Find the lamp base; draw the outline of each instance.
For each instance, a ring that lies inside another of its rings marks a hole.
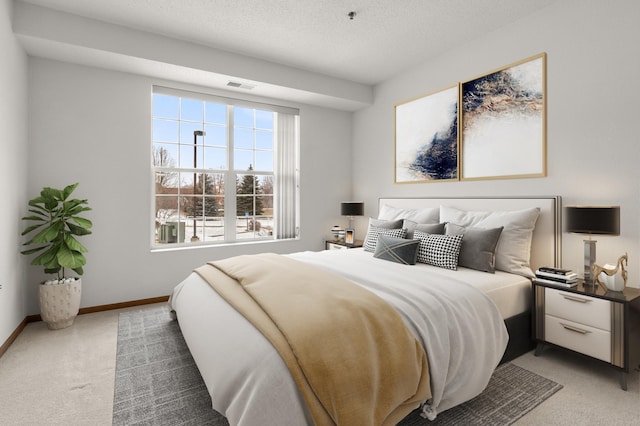
[[[593,275],[593,266],[595,262],[596,256],[596,240],[584,240],[584,285],[595,285],[595,278]]]

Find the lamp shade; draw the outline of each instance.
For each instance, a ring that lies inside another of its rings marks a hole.
[[[566,208],[566,228],[567,232],[589,234],[596,234],[619,235],[620,231],[620,206],[599,207],[581,206],[570,206]]]
[[[341,202],[341,216],[362,216],[364,213],[364,202]]]

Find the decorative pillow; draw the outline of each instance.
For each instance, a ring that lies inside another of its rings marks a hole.
[[[415,228],[415,230],[417,230],[425,233],[436,234],[444,234],[445,232],[445,223],[443,222],[444,223],[428,224],[417,224]]]
[[[504,227],[493,228],[489,229],[469,227],[465,227],[450,223],[446,223],[446,235],[463,235],[458,261],[458,265],[469,268],[491,273],[495,273],[495,250],[502,231]]]
[[[500,226],[504,227],[495,251],[495,269],[533,278],[534,274],[530,266],[531,243],[533,231],[540,211],[539,207],[512,211],[465,211],[450,207],[440,206],[440,221],[454,223],[465,227],[496,228]]]
[[[365,251],[371,252],[375,252],[377,244],[378,238],[381,235],[394,237],[399,238],[404,238],[406,235],[406,229],[388,229],[372,226],[370,226],[363,246]]]
[[[407,265],[415,265],[417,260],[417,254],[420,241],[401,238],[390,237],[383,235],[379,235],[374,255],[373,257]]]
[[[406,219],[411,220],[417,223],[439,223],[439,208],[409,209],[398,208],[385,204],[381,204],[378,216],[379,219],[391,220],[398,219]]]
[[[417,230],[414,233],[414,239],[420,241],[417,261],[439,267],[453,270],[457,269],[459,253],[462,241],[463,235],[446,235],[430,234]]]
[[[369,223],[367,233],[364,240],[363,246],[374,246],[377,242],[377,234],[375,235],[371,234],[372,227],[387,229],[403,229],[403,220],[400,219],[391,221],[383,220],[379,219],[369,218]]]
[[[422,231],[426,233],[435,234],[445,234],[445,223],[429,224],[419,224],[413,221],[405,219],[401,227],[407,230],[406,238],[413,239],[413,233],[415,229]]]
[[[378,219],[373,218],[369,218],[369,226],[374,226],[382,228],[391,229],[396,229],[403,228],[403,219],[390,220]]]

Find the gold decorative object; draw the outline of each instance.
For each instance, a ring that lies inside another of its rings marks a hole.
[[[627,279],[628,273],[625,266],[628,266],[628,255],[626,252],[624,255],[620,256],[615,267],[611,265],[600,266],[596,264],[593,265],[593,277],[595,278],[595,282],[600,284],[604,286],[607,290],[618,291],[623,291],[626,286]],[[600,274],[603,273],[606,275],[611,277],[616,275],[619,270],[621,270],[621,274],[623,281],[623,288],[618,290],[618,289],[609,288],[600,278]]]

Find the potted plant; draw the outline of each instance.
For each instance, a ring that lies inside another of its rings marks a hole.
[[[75,237],[91,234],[92,221],[78,215],[89,210],[87,199],[69,199],[78,182],[61,190],[47,187],[43,188],[39,196],[29,201],[31,215],[21,218],[32,223],[21,232],[23,236],[32,233],[36,233],[23,245],[36,247],[25,250],[20,253],[27,255],[40,252],[31,262],[32,265],[43,266],[45,274],[57,274],[56,279],[47,280],[39,285],[39,301],[42,320],[46,322],[50,329],[61,329],[71,325],[79,311],[81,291],[81,278],[66,276],[66,268],[72,270],[80,277],[83,273],[83,267],[86,262],[84,254],[88,251]]]

